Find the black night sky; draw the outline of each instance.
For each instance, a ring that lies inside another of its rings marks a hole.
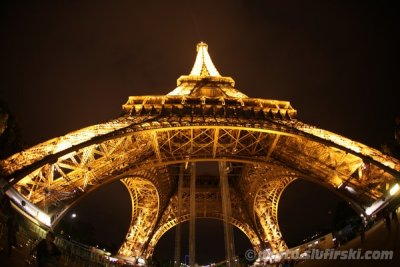
[[[396,116],[400,115],[398,66],[399,58],[399,8],[394,1],[254,1],[250,0],[226,1],[8,1],[0,3],[0,99],[8,104],[21,129],[23,141],[27,147],[80,128],[117,117],[122,111],[121,106],[130,95],[142,95],[165,94],[175,88],[177,77],[190,72],[196,53],[195,46],[200,41],[208,42],[210,54],[220,74],[234,78],[238,89],[249,96],[271,99],[288,100],[298,112],[298,120],[334,132],[376,148],[393,141]],[[281,228],[287,241],[295,243],[329,223],[327,211],[333,209],[337,199],[315,185],[304,182],[296,182],[291,185],[283,195],[280,207]],[[129,223],[128,194],[120,184],[112,184],[95,192],[75,208],[81,219],[93,223],[97,234],[106,241],[121,242]],[[209,241],[202,241],[211,250],[212,230]],[[171,242],[160,240],[170,246]]]

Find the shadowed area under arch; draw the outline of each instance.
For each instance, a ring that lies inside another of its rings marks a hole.
[[[297,179],[284,190],[280,199],[278,219],[283,236],[289,247],[295,246],[305,238],[324,228],[331,228],[334,209],[342,199],[327,189],[314,183],[301,179]],[[70,210],[60,222],[60,226],[67,225],[71,222],[70,215],[75,212],[77,216],[76,222],[89,222],[93,227],[93,233],[99,244],[118,245],[122,244],[129,226],[131,210],[131,201],[126,187],[121,182],[117,181],[101,187],[89,194]],[[198,219],[197,228],[198,256],[211,254],[210,259],[214,252],[214,258],[224,257],[223,226],[221,221],[213,219]],[[175,227],[162,236],[155,249],[154,257],[158,259],[173,259],[175,231]],[[234,227],[235,235],[236,255],[243,254],[251,245],[245,235],[239,230]],[[188,248],[188,223],[184,221],[183,226],[182,243],[182,256]],[[202,164],[202,171],[212,167]],[[303,219],[311,217],[317,218],[314,220]],[[79,232],[81,227],[72,228]],[[313,199],[308,198],[310,194],[314,195]],[[312,201],[316,198],[320,201]]]
[[[278,215],[279,226],[281,230],[284,239],[289,247],[293,247],[301,244],[304,239],[313,235],[319,231],[331,231],[333,226],[333,222],[335,211],[339,204],[344,202],[344,200],[334,193],[326,188],[319,185],[303,179],[297,179],[289,185],[282,193],[279,204]],[[316,218],[312,220],[308,218]]]
[[[196,220],[196,262],[199,264],[207,264],[225,259],[223,222],[221,220],[213,219],[201,218]],[[176,226],[163,235],[157,244],[154,251],[153,258],[161,262],[161,261],[172,260],[174,256],[175,234]],[[236,255],[244,255],[245,251],[252,248],[251,244],[245,234],[237,228],[233,227],[235,242],[235,247]],[[189,237],[189,222],[187,221],[182,223],[182,262],[184,262],[184,256],[188,255],[189,249],[188,243]]]
[[[57,227],[59,231],[63,229],[67,234],[71,223],[72,230],[80,234],[84,230],[82,226],[88,224],[92,227],[92,234],[95,243],[87,245],[102,245],[115,254],[124,240],[130,225],[132,208],[129,193],[124,185],[119,181],[114,182],[100,187],[86,196],[74,207],[66,214]],[[72,221],[71,214],[76,213],[76,218]]]

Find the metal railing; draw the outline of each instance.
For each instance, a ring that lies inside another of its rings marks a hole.
[[[110,261],[109,254],[99,249],[72,240],[68,240],[60,236],[56,236],[55,243],[62,253],[60,260],[61,265],[75,267],[98,267],[103,266],[108,267],[121,266],[115,262]],[[18,216],[18,225],[17,238],[20,249],[26,250],[22,253],[26,253],[26,259],[25,261],[28,265],[35,264],[36,258],[31,252],[38,242],[45,238],[47,230],[32,222],[27,220],[21,216]],[[0,220],[0,237],[1,243],[5,244],[7,239],[7,226],[5,220]],[[0,217],[6,218],[0,208]]]

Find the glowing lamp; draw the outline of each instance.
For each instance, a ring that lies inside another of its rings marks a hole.
[[[399,184],[397,182],[390,190],[389,192],[391,196],[395,195],[398,191],[400,188]]]
[[[39,211],[37,215],[37,219],[41,222],[48,226],[52,225],[51,224],[51,221],[50,216],[40,211]]]

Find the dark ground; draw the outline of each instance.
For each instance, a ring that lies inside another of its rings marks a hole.
[[[296,266],[305,267],[313,267],[320,266],[324,267],[343,266],[354,266],[352,267],[363,266],[369,267],[376,266],[385,266],[389,267],[400,266],[400,225],[392,220],[390,233],[387,229],[383,221],[381,221],[366,232],[366,238],[364,243],[360,243],[360,237],[357,237],[340,247],[339,250],[344,250],[352,248],[357,249],[361,247],[362,251],[369,250],[394,250],[394,259],[381,261],[375,260],[338,260],[334,261],[324,260],[308,260],[300,263]],[[30,247],[32,243],[27,240],[25,236],[20,233],[18,236],[19,244],[13,251],[11,255],[8,255],[4,250],[0,254],[0,266],[11,266],[15,267],[22,266],[27,266],[26,260],[28,260]],[[0,225],[1,236],[0,243],[0,247],[4,248],[6,243],[6,228]],[[60,262],[61,266],[76,266],[68,262],[64,259]]]

